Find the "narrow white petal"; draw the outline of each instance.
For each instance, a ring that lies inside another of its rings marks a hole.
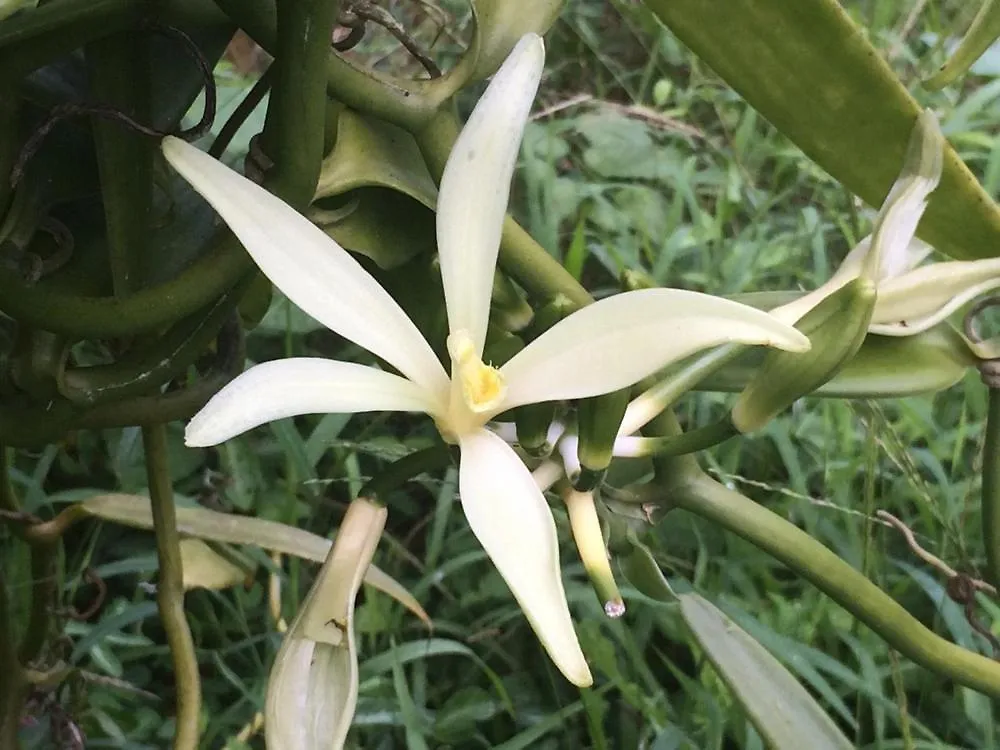
[[[465,330],[473,342],[477,355],[481,356],[485,339],[491,293],[503,222],[507,207],[511,181],[524,129],[544,65],[544,43],[538,35],[528,34],[521,39],[493,78],[455,143],[442,176],[437,207],[437,237],[450,332]]]
[[[901,336],[914,335],[935,325],[978,296],[1000,286],[1000,259],[993,258],[974,261],[957,261],[929,264],[880,285],[870,331],[881,334]]]
[[[700,293],[673,289],[646,289],[608,297],[578,311],[558,323],[516,355],[500,369],[508,388],[503,408],[544,401],[592,397],[631,385],[672,363],[701,350],[726,343],[769,345],[792,351],[808,351],[810,341],[803,334],[766,313],[732,301]]]
[[[247,370],[218,392],[192,419],[186,428],[185,441],[190,447],[215,445],[262,424],[282,418],[306,414],[337,413],[355,413],[373,411],[407,411],[440,413],[441,404],[422,387],[399,376],[362,365],[317,358],[293,358],[262,363]]]
[[[390,363],[406,376],[429,390],[443,392],[447,387],[446,372],[412,322],[393,299],[355,259],[322,231],[285,203],[262,188],[196,148],[177,138],[166,137],[162,146],[165,157],[177,172],[214,207],[268,278],[304,311],[327,327]]]
[[[527,468],[508,445],[499,437],[484,429],[461,436],[460,487],[461,502],[470,527],[507,583],[538,637],[560,671],[573,683],[580,686],[591,685],[592,678],[573,627],[562,582],[557,535],[550,509]]]
[[[930,110],[924,110],[919,115],[913,130],[900,174],[886,197],[876,219],[872,235],[872,251],[866,260],[872,280],[881,281],[903,272],[909,259],[908,250],[931,193],[937,188],[942,172],[944,139],[935,116]]]

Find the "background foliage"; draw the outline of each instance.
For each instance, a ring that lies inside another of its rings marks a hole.
[[[866,230],[869,218],[846,191],[803,156],[634,2],[572,0],[548,37],[548,69],[526,137],[512,207],[527,229],[597,295],[619,289],[623,270],[641,270],[662,284],[720,293],[816,286]],[[363,666],[355,739],[365,748],[761,748],[763,743],[683,626],[678,612],[626,588],[628,615],[618,622],[605,618],[571,547],[564,550],[565,574],[583,645],[598,676],[597,687],[577,693],[554,670],[455,505],[456,476],[451,470],[410,484],[394,496],[378,563],[412,590],[433,617],[433,632],[381,594],[367,592],[357,614]],[[702,457],[712,474],[799,525],[869,576],[936,631],[970,649],[992,653],[932,571],[911,555],[896,532],[874,521],[879,508],[907,520],[925,547],[963,571],[979,565],[977,497],[985,392],[972,372],[963,384],[937,396],[876,403],[807,400],[751,438],[731,442]],[[864,748],[997,748],[1000,740],[991,700],[896,658],[881,641],[826,598],[751,545],[678,511],[656,529],[653,551],[679,591],[689,582],[780,658],[852,739]],[[157,570],[151,534],[90,522],[76,528],[66,543],[67,597],[84,606],[93,592],[80,576],[90,566],[109,586],[105,605],[91,621],[68,624],[73,661],[86,671],[71,689],[37,702],[25,729],[37,747],[52,747],[50,717],[66,712],[86,731],[88,748],[160,748],[171,735],[170,663],[149,584]],[[364,480],[383,462],[428,443],[427,426],[403,416],[328,416],[269,425],[212,450],[183,449],[180,424],[169,430],[174,488],[186,502],[283,521],[327,536]],[[280,642],[267,601],[269,557],[244,551],[257,567],[241,588],[188,593],[187,606],[203,672],[205,747],[264,747],[251,722],[262,706],[269,665]],[[142,492],[146,481],[138,429],[78,433],[65,443],[17,455],[14,478],[28,511],[42,513],[95,491]],[[970,16],[965,4],[846,0],[846,6],[907,85],[932,71]],[[937,110],[948,138],[994,197],[1000,187],[1000,53],[989,52],[962,87],[917,96]],[[278,298],[247,344],[250,360],[303,353],[337,356],[345,346]],[[398,2],[387,4],[444,66],[455,59],[468,19],[464,2]],[[267,64],[257,53],[235,50],[217,70],[223,119]],[[388,35],[374,34],[355,52],[372,65],[400,70],[416,65]],[[681,421],[703,425],[723,413],[724,396],[703,394],[682,402]],[[316,567],[290,560],[283,595],[285,617],[294,612]],[[982,597],[980,619],[1000,630],[1000,606]],[[242,144],[260,127],[262,106],[236,138]],[[4,564],[17,569],[17,545],[10,544]],[[26,588],[31,574],[8,577]]]

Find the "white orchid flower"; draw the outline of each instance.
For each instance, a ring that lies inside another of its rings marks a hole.
[[[592,683],[590,672],[575,635],[562,585],[556,530],[549,507],[521,459],[485,425],[499,413],[523,404],[590,397],[621,389],[698,350],[730,342],[771,345],[795,351],[806,351],[809,339],[766,313],[712,296],[677,290],[645,290],[609,297],[568,316],[498,369],[482,362],[494,273],[511,180],[523,131],[544,64],[542,38],[529,34],[519,42],[486,90],[456,142],[442,177],[437,209],[438,245],[450,334],[451,379],[408,316],[381,286],[343,249],[319,229],[268,192],[178,139],[166,138],[162,147],[167,160],[221,215],[269,279],[308,315],[385,361],[402,375],[359,364],[312,358],[295,358],[255,365],[220,391],[188,424],[185,441],[192,446],[214,445],[269,421],[297,415],[334,412],[401,411],[429,413],[445,438],[461,447],[459,495],[469,525],[504,578],[550,656],[568,679],[581,687]]]
[[[926,331],[978,296],[1000,286],[1000,257],[971,261],[951,261],[920,265],[933,251],[932,247],[914,236],[930,194],[938,185],[942,170],[944,139],[934,114],[924,110],[918,119],[902,171],[886,198],[877,217],[873,234],[865,238],[849,253],[833,276],[819,288],[788,304],[770,311],[783,321],[793,323],[826,296],[863,273],[870,273],[877,286],[877,299],[869,329],[871,333],[889,336],[910,336]]]

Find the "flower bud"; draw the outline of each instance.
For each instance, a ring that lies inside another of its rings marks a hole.
[[[350,504],[326,561],[285,638],[275,660],[268,683],[265,726],[267,746],[284,750],[338,750],[343,747],[355,711],[358,687],[358,664],[353,626],[354,602],[363,578],[370,564],[386,520],[386,509],[362,497]]]
[[[596,508],[593,492],[579,492],[567,486],[563,493],[563,499],[566,505],[574,540],[587,573],[606,614],[610,617],[616,618],[624,614],[625,606],[613,575],[604,538]]]
[[[760,428],[799,398],[812,392],[831,379],[855,355],[865,338],[876,300],[875,283],[869,279],[860,277],[851,281],[824,299],[804,315],[795,326],[808,336],[812,344],[810,351],[802,354],[775,351],[769,352],[754,378],[740,395],[731,413],[732,424],[743,434]]]

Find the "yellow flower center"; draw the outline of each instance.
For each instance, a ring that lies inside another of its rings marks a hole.
[[[503,377],[497,369],[484,363],[480,358],[468,334],[464,331],[457,331],[448,337],[447,345],[455,368],[455,376],[459,381],[464,400],[469,409],[475,413],[481,413],[493,410],[501,404],[506,394],[506,385]]]

